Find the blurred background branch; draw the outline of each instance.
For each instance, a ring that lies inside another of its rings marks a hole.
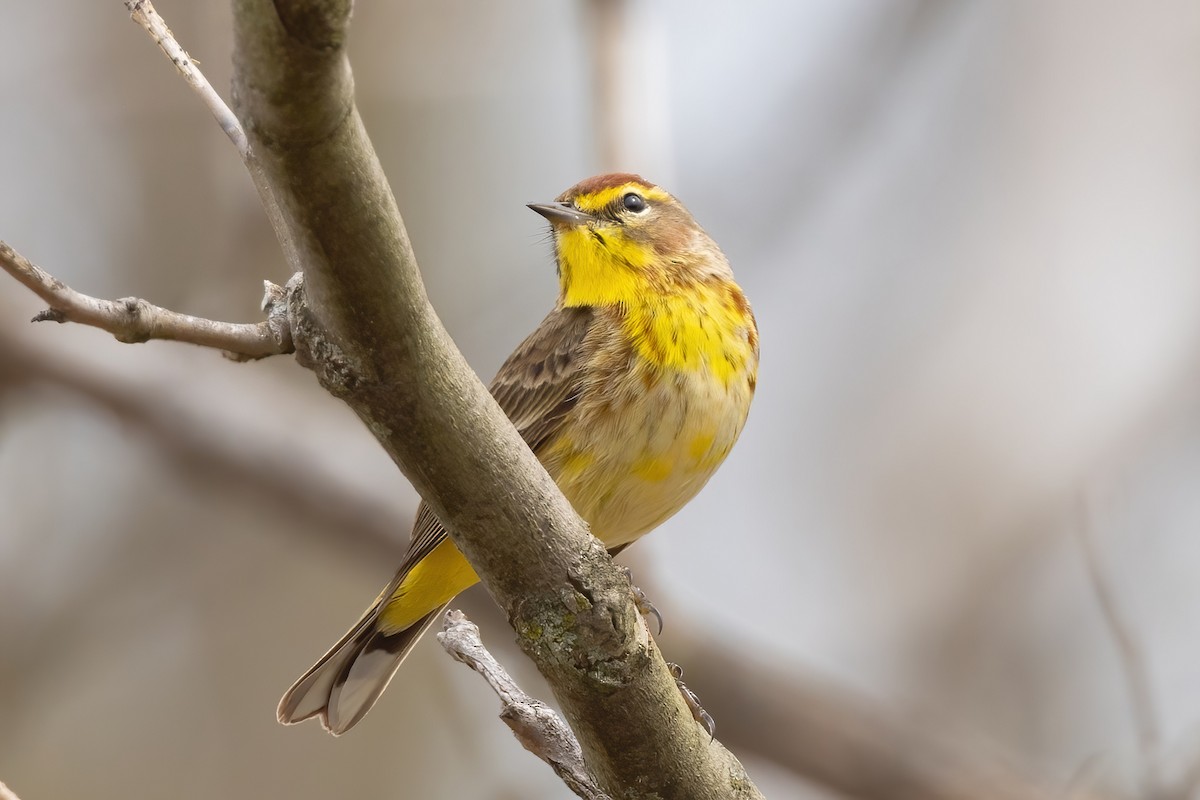
[[[52,338],[0,328],[0,385],[9,390],[39,391],[49,388],[65,392],[112,416],[126,430],[137,431],[189,480],[198,479],[250,495],[274,513],[307,520],[314,525],[289,529],[336,540],[338,549],[371,560],[398,560],[416,505],[398,514],[390,503],[355,484],[353,474],[338,474],[310,450],[299,448],[294,435],[270,436],[262,427],[246,430],[195,404],[192,386],[147,374],[132,381],[105,372],[56,344]]]
[[[1049,783],[1033,781],[967,736],[955,736],[951,725],[925,721],[895,713],[828,680],[819,679],[792,665],[786,668],[765,662],[762,654],[742,652],[707,638],[675,638],[669,654],[686,665],[688,679],[703,687],[701,701],[716,720],[722,737],[739,751],[757,754],[841,796],[869,800],[957,800],[970,797],[986,797],[990,800],[1049,800],[1062,797],[1063,791]],[[1080,800],[1098,800],[1110,796],[1083,790],[1074,796]]]
[[[1080,520],[1077,530],[1077,538],[1082,559],[1099,608],[1111,636],[1127,685],[1131,717],[1137,732],[1142,764],[1141,791],[1143,796],[1149,798],[1166,797],[1160,770],[1160,726],[1150,686],[1149,676],[1143,652],[1132,625],[1125,617],[1118,602],[1110,577],[1102,564],[1092,529],[1093,512],[1085,495],[1080,502]],[[1180,800],[1186,800],[1187,795],[1179,795]]]

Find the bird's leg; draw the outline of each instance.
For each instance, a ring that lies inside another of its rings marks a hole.
[[[715,738],[715,720],[702,706],[696,694],[686,686],[683,680],[683,669],[676,663],[668,662],[668,667],[675,680],[677,686],[689,708],[695,721],[701,724],[710,735],[710,740]]]
[[[702,707],[696,694],[688,688],[682,679],[684,670],[676,663],[668,662],[668,667],[695,721],[702,725],[709,734],[711,739],[715,738],[715,722],[711,715]],[[654,616],[658,623],[658,632],[661,636],[663,628],[663,619],[661,614],[658,610],[649,600],[645,592],[632,582],[632,571],[627,567],[620,567],[631,581],[631,589],[637,609],[646,618]]]
[[[648,618],[653,615],[658,624],[658,634],[661,635],[663,630],[663,619],[661,614],[658,610],[649,600],[644,591],[632,583],[632,571],[627,567],[620,567],[631,581],[631,590],[633,594],[635,605],[644,618]]]

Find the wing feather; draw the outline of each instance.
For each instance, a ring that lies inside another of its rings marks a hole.
[[[284,694],[277,713],[281,722],[292,723],[317,715],[334,735],[347,731],[369,710],[421,635],[442,611],[435,608],[406,630],[387,633],[379,625],[380,615],[410,570],[445,540],[447,531],[427,504],[421,503],[415,522],[411,543],[397,574],[358,623]],[[587,359],[587,335],[594,317],[591,309],[568,309],[557,307],[503,365],[491,386],[491,392],[535,453],[556,434],[578,397],[582,363]]]
[[[559,306],[554,309],[525,341],[504,362],[490,386],[491,393],[525,441],[536,454],[544,444],[555,436],[578,397],[582,364],[586,356],[586,338],[595,316],[592,308],[566,308]],[[400,569],[400,576],[434,550],[447,536],[445,528],[427,504],[421,502],[409,547]]]

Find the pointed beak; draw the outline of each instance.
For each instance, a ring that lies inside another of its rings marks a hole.
[[[567,203],[556,202],[547,204],[528,204],[527,207],[541,215],[554,225],[564,225],[571,226],[582,225],[593,220],[591,216],[577,210]]]

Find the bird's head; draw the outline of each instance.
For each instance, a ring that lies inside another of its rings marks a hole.
[[[528,205],[550,222],[554,239],[563,303],[568,306],[593,306],[634,303],[652,287],[660,291],[716,278],[733,278],[727,262],[717,246],[682,204],[662,189],[633,174],[617,173],[588,178],[561,194],[553,203]]]

